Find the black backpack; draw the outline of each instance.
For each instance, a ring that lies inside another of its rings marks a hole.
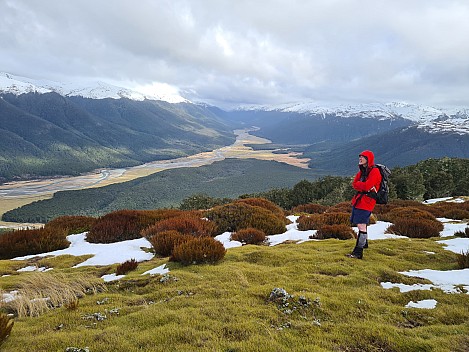
[[[389,187],[388,183],[389,177],[391,173],[390,169],[384,165],[380,164],[375,164],[374,167],[378,168],[382,177],[382,178],[378,192],[369,192],[367,195],[375,199],[377,204],[387,204],[389,195]]]

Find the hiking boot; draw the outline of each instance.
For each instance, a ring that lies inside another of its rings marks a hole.
[[[347,257],[351,258],[362,259],[363,257],[363,248],[355,247],[352,252],[352,253],[347,255]]]
[[[347,257],[352,258],[358,259],[362,259],[363,257],[362,255],[358,255],[351,253],[350,254],[346,254]]]

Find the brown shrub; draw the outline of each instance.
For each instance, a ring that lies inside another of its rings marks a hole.
[[[6,339],[10,334],[14,324],[14,321],[7,316],[6,314],[2,313],[0,313],[0,346]]]
[[[454,236],[459,237],[465,238],[469,238],[469,227],[466,227],[464,231],[456,231],[454,234]]]
[[[178,262],[184,265],[208,263],[213,264],[221,260],[226,255],[226,250],[222,243],[210,237],[196,237],[180,244],[174,248],[170,260]]]
[[[400,218],[396,219],[392,225],[388,227],[387,232],[389,233],[393,233],[397,235],[405,236],[413,238],[422,238],[439,237],[440,233],[443,229],[443,226],[440,222],[432,220],[417,218]]]
[[[337,225],[321,225],[316,233],[315,238],[320,239],[326,239],[333,238],[343,240],[351,239],[354,238],[355,233],[351,227],[343,224],[339,224]]]
[[[340,224],[350,226],[350,214],[341,212],[332,212],[330,213],[317,214],[313,214],[306,216],[300,216],[297,221],[298,229],[302,231],[307,230],[311,230],[318,229],[324,225],[338,225]]]
[[[401,200],[395,199],[397,200],[393,200],[386,204],[376,204],[373,213],[380,215],[382,214],[386,214],[392,210],[398,208],[412,207],[421,208],[425,210],[428,206],[421,203],[417,201],[407,200]],[[378,217],[381,219],[381,216]]]
[[[195,214],[193,215],[201,217],[202,212],[192,211],[184,211],[176,209],[156,209],[154,210],[138,210],[139,217],[139,221],[142,229],[143,229],[156,223],[159,221],[183,215],[184,214]]]
[[[127,260],[127,261],[118,265],[116,269],[116,275],[124,275],[131,271],[135,270],[138,266],[138,262],[134,259],[130,259],[132,260]]]
[[[239,199],[234,202],[235,203],[242,203],[263,208],[270,211],[271,212],[280,219],[286,224],[288,223],[288,219],[286,219],[284,210],[280,207],[274,203],[264,198],[246,198],[244,199]]]
[[[330,207],[314,203],[310,203],[306,204],[300,205],[292,208],[292,213],[298,213],[317,214],[323,213]]]
[[[97,219],[93,217],[83,216],[61,216],[52,220],[45,224],[44,228],[57,229],[66,229],[67,235],[76,234],[84,232],[89,231],[94,223],[95,223]]]
[[[192,213],[187,213],[179,216],[173,217],[160,221],[144,230],[142,233],[148,239],[152,236],[160,232],[173,230],[185,235],[189,235],[198,237],[201,236],[207,236],[214,237],[217,233],[217,225],[211,221],[201,218],[199,214],[198,218]]]
[[[135,239],[141,237],[140,233],[141,229],[139,212],[134,210],[119,210],[105,215],[97,220],[90,230],[87,235],[87,241],[94,243],[111,243]]]
[[[458,209],[450,209],[443,213],[443,217],[447,218],[452,219],[460,220],[469,219],[469,212],[468,210]]]
[[[40,228],[40,229],[17,230],[5,233],[0,236],[0,259],[9,259],[20,256],[39,254],[66,248],[68,247],[70,243],[66,238],[67,233],[65,229]]]
[[[345,202],[342,202],[328,208],[327,211],[328,212],[338,212],[351,213],[352,207],[350,200]]]
[[[266,238],[266,236],[264,232],[260,230],[253,228],[244,228],[236,232],[231,235],[231,240],[236,241],[238,241],[244,244],[260,244],[265,242]]]
[[[207,218],[214,222],[218,228],[218,233],[222,233],[227,231],[234,232],[244,228],[252,227],[263,231],[266,235],[270,235],[282,233],[286,231],[285,223],[284,219],[281,219],[268,210],[257,206],[252,206],[242,202],[235,202],[224,205],[215,207],[206,213]]]
[[[465,252],[464,251],[459,254],[457,254],[457,258],[458,268],[460,269],[464,269],[469,268],[469,250]]]
[[[416,219],[427,220],[437,221],[434,215],[427,211],[423,209],[416,207],[397,207],[388,212],[385,216],[387,218],[392,222],[393,222],[399,219],[406,218]]]
[[[121,210],[112,212],[99,218],[94,224],[87,235],[87,241],[94,243],[110,243],[139,238],[141,237],[141,231],[147,227],[161,220],[168,219],[183,214],[183,211],[170,209],[160,209],[156,210]]]
[[[372,213],[369,219],[369,222],[370,226],[372,224],[376,224],[376,223],[378,220],[376,215]]]
[[[152,228],[151,227],[143,231],[143,235],[147,238],[152,245],[154,250],[155,254],[160,255],[166,257],[171,255],[174,248],[176,246],[191,239],[192,237],[188,235],[184,235],[177,231],[173,230],[162,231],[155,233],[151,232]]]

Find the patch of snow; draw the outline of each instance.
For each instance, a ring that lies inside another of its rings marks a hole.
[[[17,270],[17,272],[34,272],[32,271],[44,272],[52,270],[53,268],[40,267],[34,266],[27,266],[23,268]]]
[[[465,269],[453,270],[445,271],[441,271],[429,269],[417,270],[413,270],[405,272],[399,272],[402,274],[407,276],[414,277],[423,278],[431,281],[435,287],[440,289],[447,293],[458,293],[462,292],[455,286],[462,285],[469,295],[469,268]]]
[[[437,242],[440,243],[446,246],[446,248],[445,249],[458,254],[469,252],[469,238],[452,238],[454,239],[442,240]]]
[[[399,289],[401,293],[416,290],[430,290],[435,286],[431,284],[418,284],[408,285],[400,283],[382,282],[381,281],[381,286],[385,289],[391,289],[396,287],[399,288]]]
[[[129,89],[98,81],[88,81],[66,82],[66,83],[47,80],[38,80],[17,76],[2,72],[0,72],[0,92],[11,93],[17,95],[28,93],[37,93],[41,94],[54,92],[64,96],[80,96],[85,98],[98,99],[103,99],[107,98],[118,99],[125,98],[138,101],[142,101],[146,99],[163,101],[173,103],[190,102],[178,94],[176,89],[168,85],[160,84],[154,84],[150,86],[142,86],[135,89]]]
[[[404,307],[406,308],[410,308],[429,309],[433,309],[436,307],[437,303],[437,301],[433,299],[427,299],[425,300],[418,301],[416,302],[411,301]]]
[[[443,222],[442,220],[444,227],[443,231],[439,232],[441,237],[445,237],[454,236],[455,231],[456,232],[463,231],[464,233],[465,229],[468,225],[467,223],[457,223]]]
[[[126,276],[124,275],[118,275],[114,273],[112,274],[108,274],[104,275],[101,277],[105,282],[109,282],[117,280],[119,280],[124,277]]]
[[[169,273],[169,268],[167,268],[166,264],[164,264],[157,267],[147,271],[140,275],[163,275],[167,273]]]
[[[13,301],[17,298],[18,298],[19,292],[20,291],[14,290],[7,293],[3,293],[1,298],[0,301],[6,303]]]
[[[90,243],[86,241],[86,232],[68,236],[66,236],[71,245],[68,248],[45,253],[14,258],[12,260],[26,260],[35,257],[56,256],[69,254],[75,256],[88,255],[90,254],[94,256],[83,262],[76,265],[75,267],[102,265],[109,265],[117,263],[122,263],[128,260],[134,259],[138,262],[149,260],[153,258],[153,254],[143,251],[142,248],[151,248],[151,244],[144,238],[137,239],[105,244]]]
[[[222,243],[226,249],[231,248],[239,247],[242,246],[242,243],[238,241],[233,241],[229,238],[231,238],[231,232],[224,232],[224,233],[219,235],[215,237],[215,239]]]

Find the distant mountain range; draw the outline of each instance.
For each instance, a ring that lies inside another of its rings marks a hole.
[[[0,180],[24,179],[30,177],[76,174],[98,168],[128,166],[159,159],[176,157],[211,149],[231,143],[234,139],[232,129],[242,126],[261,128],[254,134],[270,139],[274,144],[304,152],[305,156],[311,158],[310,166],[324,174],[352,174],[355,170],[356,154],[365,149],[372,149],[376,154],[377,160],[392,167],[409,165],[428,158],[450,157],[469,158],[469,108],[438,108],[400,102],[346,105],[317,102],[306,102],[268,106],[245,106],[228,112],[213,106],[192,103],[180,96],[160,94],[148,95],[100,82],[62,83],[44,80],[35,80],[0,72],[0,116],[1,146]]]
[[[322,104],[305,102],[272,106],[247,106],[234,110],[228,118],[239,123],[254,124],[261,128],[255,134],[269,139],[276,143],[286,145],[304,152],[304,155],[311,158],[310,167],[319,171],[334,174],[353,174],[356,170],[356,159],[358,154],[366,148],[374,151],[379,162],[387,164],[391,167],[410,165],[422,160],[430,158],[450,157],[469,158],[469,109],[463,108],[440,109],[407,103],[369,104],[346,105],[340,104]]]
[[[88,93],[106,92],[99,99],[70,94],[66,95],[64,91],[33,85],[4,77],[9,82],[9,87],[0,86],[0,181],[59,175],[73,175],[101,168],[132,166],[155,160],[166,159],[188,155],[210,150],[233,143],[235,139],[232,126],[224,122],[208,108],[187,102],[170,103],[162,100],[136,100],[128,98],[122,91],[120,99],[105,96],[115,94],[116,90],[100,90],[90,88]]]

